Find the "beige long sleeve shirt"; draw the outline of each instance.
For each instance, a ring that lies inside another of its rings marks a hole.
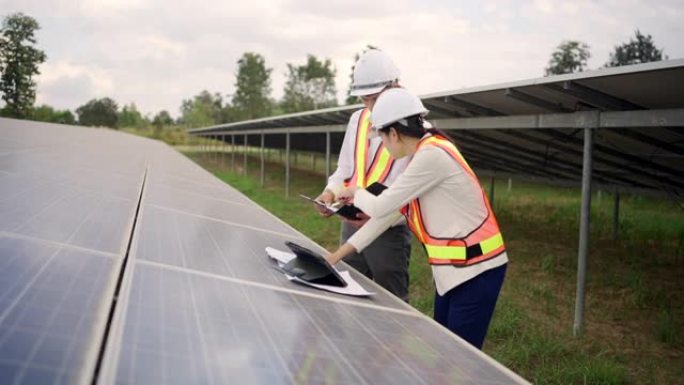
[[[364,190],[357,190],[353,203],[372,218],[347,241],[360,252],[401,216],[400,209],[415,198],[420,198],[421,209],[426,229],[431,236],[442,238],[463,238],[484,221],[487,211],[484,202],[481,188],[472,183],[470,177],[461,166],[444,151],[436,146],[423,146],[415,154],[403,173],[399,175],[392,185],[377,197]],[[443,295],[453,288],[485,271],[505,264],[509,260],[505,252],[499,256],[471,266],[459,267],[448,265],[433,265],[432,270],[435,284],[438,294]]]

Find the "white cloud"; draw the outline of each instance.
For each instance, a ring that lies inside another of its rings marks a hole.
[[[49,62],[49,61],[41,67],[41,74],[35,79],[39,85],[37,99],[38,104],[46,103],[62,109],[74,109],[87,101],[81,94],[97,97],[109,96],[114,90],[115,81],[109,72],[100,68],[76,64],[66,61]]]
[[[38,35],[38,46],[46,51],[49,60],[41,67],[43,73],[38,79],[38,100],[62,108],[76,108],[94,97],[110,96],[121,104],[135,102],[143,112],[152,114],[164,108],[176,116],[182,100],[205,90],[232,95],[236,62],[243,53],[250,51],[262,54],[272,69],[273,97],[281,98],[287,63],[302,64],[308,54],[331,59],[337,71],[337,88],[340,101],[344,99],[354,55],[370,44],[379,46],[393,57],[401,69],[403,83],[418,94],[541,76],[551,53],[563,39],[582,40],[591,46],[590,68],[598,68],[606,62],[613,46],[629,40],[636,28],[653,35],[655,41],[671,58],[684,57],[684,47],[680,41],[684,33],[684,5],[678,0],[643,1],[635,0],[580,1],[560,3],[543,0],[490,0],[483,2],[452,2],[404,0],[357,0],[335,1],[291,0],[212,1],[182,0],[3,0],[3,9],[22,11],[36,18],[43,28]]]
[[[185,60],[185,56],[187,52],[187,48],[185,44],[160,35],[151,34],[139,37],[133,40],[129,53],[134,56],[139,60],[148,60],[158,61],[167,60],[171,61],[178,60]]]
[[[128,10],[145,8],[151,6],[152,0],[80,0],[80,6],[84,14],[91,15],[97,14],[104,16],[111,12],[122,11],[128,11]]]
[[[544,14],[550,14],[553,12],[554,8],[555,2],[550,0],[534,0],[534,8],[540,12]]]

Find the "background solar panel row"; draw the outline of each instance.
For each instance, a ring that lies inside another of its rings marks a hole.
[[[664,193],[679,196],[684,192],[684,94],[684,58],[554,76],[422,95],[421,99],[430,112],[427,118],[454,137],[459,148],[480,176],[520,177],[563,184],[579,184],[582,176],[582,163],[585,125],[594,128],[593,163],[594,167],[593,180],[601,188]],[[237,122],[190,130],[191,134],[242,146],[245,142],[259,148],[264,133],[264,146],[271,148],[285,148],[285,135],[290,134],[290,149],[324,153],[327,133],[334,151],[340,147],[349,116],[363,106],[359,104]]]

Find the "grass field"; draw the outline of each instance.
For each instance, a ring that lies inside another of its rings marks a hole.
[[[494,205],[506,242],[511,262],[484,348],[485,352],[535,384],[684,384],[684,243],[684,210],[675,202],[628,195],[621,196],[619,240],[614,241],[612,235],[613,195],[603,192],[600,202],[595,193],[592,205],[590,254],[588,265],[584,332],[581,337],[572,337],[572,327],[574,315],[580,193],[578,188],[560,188],[515,181],[509,192],[506,179],[496,183]],[[236,155],[234,164],[230,155],[184,152],[193,160],[329,250],[336,248],[339,234],[339,221],[319,217],[298,194],[317,195],[324,185],[323,162],[319,159],[313,172],[311,156],[300,154],[291,175],[290,198],[284,196],[285,172],[276,152],[269,156],[264,188],[260,185],[259,159],[249,156],[245,173],[242,153]],[[412,306],[431,316],[434,289],[423,250],[414,242],[410,270]]]

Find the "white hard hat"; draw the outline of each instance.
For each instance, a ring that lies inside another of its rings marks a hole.
[[[375,103],[372,110],[370,119],[374,130],[384,129],[394,123],[415,115],[426,116],[429,111],[424,106],[421,100],[416,96],[402,88],[391,88],[381,93]],[[407,125],[405,121],[401,123]]]
[[[354,96],[369,95],[382,91],[385,87],[398,79],[400,74],[399,70],[389,56],[384,52],[377,49],[369,49],[361,55],[355,65],[353,73],[353,80],[351,88],[350,95]]]

